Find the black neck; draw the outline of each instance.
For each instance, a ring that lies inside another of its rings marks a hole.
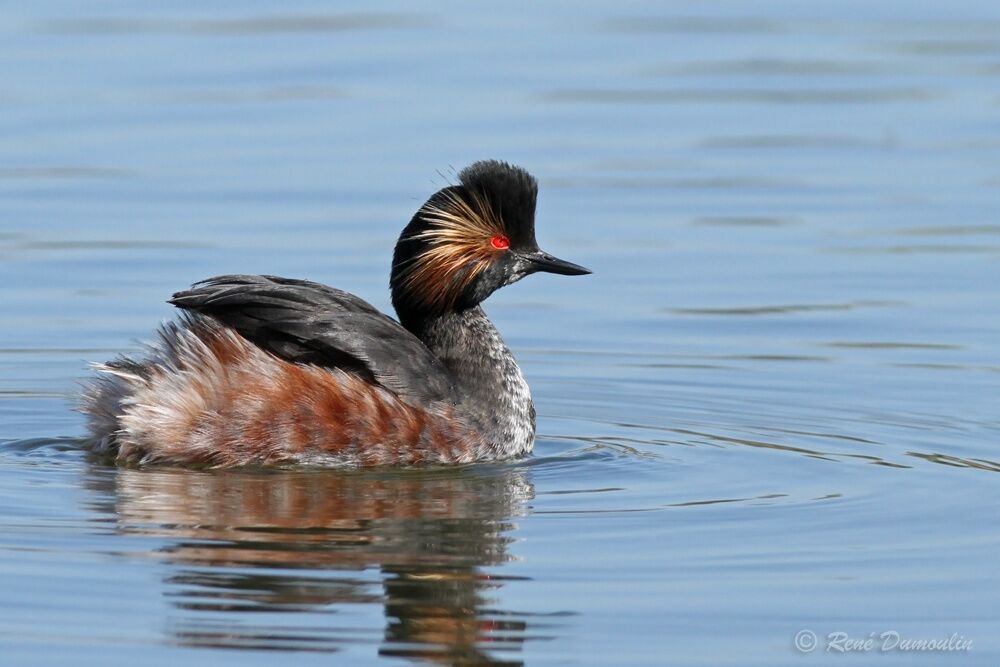
[[[522,454],[530,448],[534,435],[534,409],[527,384],[512,354],[480,306],[432,317],[401,318],[404,325],[421,340],[445,365],[455,382],[459,397],[458,406],[461,412],[490,442],[493,447],[509,455]]]

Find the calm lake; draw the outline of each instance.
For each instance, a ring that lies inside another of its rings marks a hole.
[[[1000,664],[1000,3],[993,2],[565,2],[484,5],[227,1],[200,4],[44,1],[6,7],[0,24],[0,665],[98,665],[823,665]],[[313,279],[352,291],[387,311],[391,246],[415,209],[467,163],[495,157],[525,166],[539,178],[538,239],[549,252],[594,269],[587,278],[534,275],[485,303],[530,381],[539,415],[535,456],[516,463],[422,470],[195,471],[165,467],[116,469],[80,451],[83,417],[71,409],[89,363],[133,351],[174,311],[164,300],[198,279],[225,273],[265,273]]]

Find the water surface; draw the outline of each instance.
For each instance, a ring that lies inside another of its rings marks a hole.
[[[98,6],[52,1],[9,9],[0,23],[0,530],[0,661],[4,664],[268,664],[631,665],[700,664],[996,664],[1000,656],[997,505],[1000,464],[1000,139],[1000,9],[987,2],[913,3],[559,3],[492,11],[430,2],[402,13],[384,4],[223,2],[207,7],[111,2]],[[522,462],[441,470],[322,471],[119,469],[81,453],[82,417],[69,409],[87,364],[137,347],[171,311],[164,299],[197,279],[233,271],[307,277],[351,290],[385,310],[391,244],[416,207],[466,163],[488,156],[527,166],[541,181],[537,233],[544,248],[595,270],[589,278],[534,277],[495,295],[486,305],[529,377],[540,416],[536,455]],[[972,647],[952,654],[890,651],[838,657],[822,645],[833,632],[972,640]],[[801,630],[816,632],[821,646],[805,655],[792,642]]]

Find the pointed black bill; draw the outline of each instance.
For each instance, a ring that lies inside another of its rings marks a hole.
[[[540,250],[523,256],[530,264],[534,271],[546,272],[563,275],[586,275],[592,273],[589,269],[573,263],[557,258],[543,251]]]

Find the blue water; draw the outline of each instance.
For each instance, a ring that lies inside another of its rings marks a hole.
[[[385,3],[80,3],[49,1],[8,7],[0,21],[0,636],[0,665],[348,664],[644,665],[995,664],[1000,660],[1000,529],[1000,220],[1000,7],[995,3],[577,2],[471,7],[446,2],[399,8]],[[198,279],[231,271],[311,278],[350,290],[388,311],[387,276],[392,243],[417,206],[465,164],[489,156],[524,165],[541,180],[537,236],[546,250],[594,269],[589,278],[533,277],[494,295],[486,305],[533,385],[540,432],[534,457],[522,462],[430,471],[200,471],[114,468],[79,451],[82,417],[70,409],[88,363],[133,350],[172,312],[164,299]],[[828,646],[838,631],[860,641],[889,632],[910,639],[972,642],[952,651],[859,650],[845,657]],[[794,637],[815,633],[814,650],[796,650]]]

